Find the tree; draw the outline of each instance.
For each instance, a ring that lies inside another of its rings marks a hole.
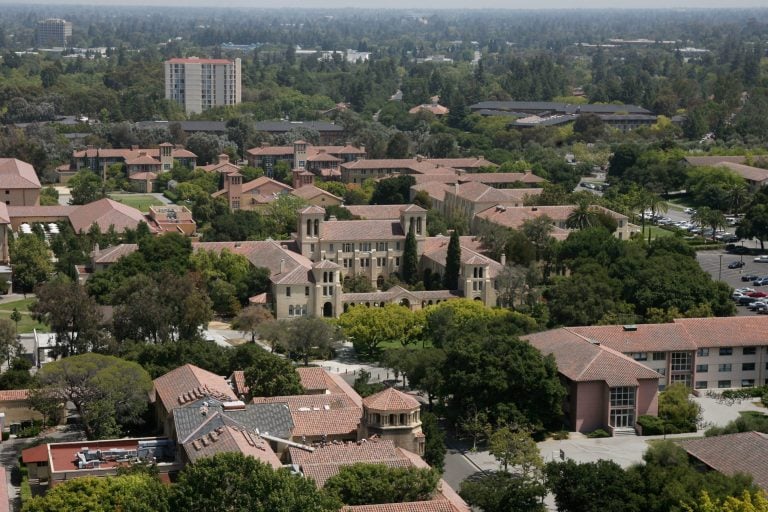
[[[463,416],[459,420],[458,426],[460,431],[472,439],[472,451],[476,451],[479,442],[487,438],[488,434],[492,429],[488,413],[486,410],[478,410],[473,407]]]
[[[25,294],[32,291],[36,285],[48,280],[53,270],[49,255],[49,250],[44,240],[33,234],[27,234],[17,237],[10,245],[10,256],[13,263],[13,283],[15,288]]]
[[[724,500],[712,499],[706,490],[701,493],[700,501],[692,506],[688,504],[683,504],[684,511],[689,512],[768,512],[768,498],[761,492],[751,493],[745,490],[740,498],[735,496],[728,496]]]
[[[632,506],[631,496],[633,487],[631,479],[619,465],[611,461],[605,460],[600,460],[594,463],[579,464],[571,460],[563,462],[548,463],[545,469],[548,486],[554,494],[558,510],[564,512],[600,512],[610,510],[629,510],[638,512],[642,510]]]
[[[438,419],[435,414],[428,412],[421,413],[422,426],[422,430],[425,436],[424,460],[432,467],[441,472],[444,470],[444,463],[446,451],[445,440],[445,435],[438,425]]]
[[[383,464],[358,463],[341,467],[338,473],[326,481],[324,490],[330,494],[337,497],[343,503],[350,506],[419,501],[427,501],[431,499],[437,487],[441,475],[436,470],[432,469],[409,467],[389,467]]]
[[[542,512],[546,510],[541,498],[546,494],[546,487],[540,482],[531,481],[513,474],[502,472],[484,474],[479,480],[468,479],[461,483],[460,495],[473,507],[479,507],[485,512]]]
[[[40,206],[55,206],[59,204],[59,193],[53,186],[48,186],[41,189],[40,196]]]
[[[741,223],[737,228],[736,235],[742,238],[756,238],[760,241],[761,247],[761,251],[765,249],[764,243],[768,238],[768,205],[764,204],[753,204],[747,211],[744,218]]]
[[[371,356],[377,353],[381,343],[399,342],[405,344],[415,341],[421,332],[422,324],[418,315],[405,306],[390,303],[382,307],[373,307],[369,308],[361,305],[351,307],[338,318],[337,323],[343,329],[344,335],[351,339],[356,351],[362,355]]]
[[[375,288],[371,284],[370,280],[364,273],[354,275],[345,277],[343,284],[343,293],[366,293],[375,291]]]
[[[408,175],[403,175],[395,177],[382,179],[376,182],[373,194],[370,200],[371,204],[405,204],[410,196],[410,189],[415,183],[415,177]]]
[[[261,325],[265,322],[273,319],[271,312],[264,306],[257,305],[250,306],[241,310],[231,323],[232,328],[243,333],[250,333],[252,343],[256,343],[256,336]]]
[[[285,344],[294,357],[303,361],[304,365],[308,366],[310,357],[316,353],[326,357],[336,346],[340,338],[340,334],[336,326],[321,318],[315,317],[302,317],[281,323],[286,330]]]
[[[677,383],[669,386],[663,392],[659,394],[659,406],[658,417],[681,432],[695,432],[702,413],[701,406],[696,402],[689,398],[690,389],[683,384]]]
[[[249,389],[249,397],[289,396],[302,394],[304,391],[297,373],[293,365],[289,360],[266,351],[257,346],[250,352],[251,358],[250,365],[244,369],[244,376],[246,385]]]
[[[15,327],[16,335],[18,335],[18,325],[19,323],[22,319],[22,315],[15,306],[12,312],[10,315],[10,320],[14,322]]]
[[[533,219],[525,220],[520,228],[525,237],[535,246],[536,261],[540,261],[542,257],[544,249],[551,239],[551,233],[554,228],[553,220],[546,215],[542,215]]]
[[[171,489],[162,483],[157,477],[144,473],[136,473],[116,476],[98,477],[83,477],[65,481],[51,489],[42,496],[37,496],[24,502],[23,512],[56,512],[64,510],[78,511],[107,512],[118,510],[125,512],[166,512],[170,510],[168,500]]]
[[[386,151],[386,158],[397,159],[407,158],[409,155],[409,141],[407,136],[401,132],[395,132],[389,140]]]
[[[711,236],[713,241],[714,241],[717,234],[716,231],[725,227],[726,223],[725,217],[721,211],[704,206],[697,209],[695,213],[691,215],[691,220],[703,227],[704,226],[711,228],[712,232]]]
[[[657,194],[650,193],[647,198],[647,206],[651,213],[652,217],[660,213],[666,213],[668,210],[668,204]],[[648,243],[651,244],[651,231],[649,228],[648,237]]]
[[[580,114],[576,119],[573,126],[574,134],[577,134],[577,139],[587,142],[594,142],[602,136],[605,129],[603,121],[598,115],[590,113]]]
[[[508,472],[509,465],[515,466],[522,477],[536,480],[540,479],[544,464],[536,444],[528,431],[520,429],[514,430],[508,426],[504,426],[493,432],[489,439],[489,451],[501,465],[504,472]]]
[[[404,282],[410,285],[413,285],[417,283],[419,278],[418,271],[418,261],[417,246],[413,228],[410,228],[405,240],[403,256],[403,264],[401,267],[401,276]]]
[[[39,286],[34,290],[38,300],[30,306],[31,315],[36,321],[49,325],[56,337],[57,355],[66,356],[83,353],[100,348],[101,334],[99,330],[101,316],[96,303],[88,294],[83,286],[64,277],[59,277],[52,281]]]
[[[18,354],[21,348],[21,346],[17,338],[17,330],[12,320],[0,318],[0,360],[8,361],[7,362],[10,368],[11,358]]]
[[[70,200],[70,204],[77,205],[82,205],[90,203],[100,199],[106,197],[101,178],[95,172],[88,169],[84,169],[75,174],[68,182],[70,189],[71,196]]]
[[[596,212],[588,201],[584,200],[581,200],[567,217],[566,222],[566,227],[570,229],[576,229],[580,230],[595,226],[598,222]]]
[[[443,284],[446,290],[459,290],[459,276],[461,268],[461,248],[459,236],[457,231],[453,229],[447,249],[447,253],[445,267],[445,273],[443,277]]]
[[[220,136],[204,132],[195,132],[188,136],[186,143],[186,148],[197,155],[197,161],[198,165],[205,165],[215,162],[220,154],[227,152],[227,150],[237,152],[237,145],[230,141],[224,136]]]
[[[252,457],[237,453],[220,453],[210,457],[206,457],[186,466],[171,490],[171,510],[193,510],[201,512],[218,512],[224,510],[247,510],[251,512],[336,512],[341,506],[337,500],[318,489],[312,481],[285,469],[274,469]]]
[[[79,415],[86,437],[92,439],[119,437],[125,426],[139,423],[148,405],[148,394],[152,388],[152,382],[147,372],[136,363],[110,356],[92,353],[68,357],[45,365],[37,373],[41,394],[61,402],[72,402]]]

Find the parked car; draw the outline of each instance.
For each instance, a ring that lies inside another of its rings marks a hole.
[[[737,242],[741,239],[737,236],[732,234],[726,234],[728,235],[723,235],[722,240],[723,242],[730,243]]]
[[[763,263],[768,263],[768,255],[761,255],[753,259],[754,262]]]
[[[768,285],[768,277],[759,277],[752,282],[753,286],[761,286]]]
[[[752,282],[760,278],[760,276],[753,274],[746,274],[741,276],[741,281],[746,282]]]
[[[750,253],[750,249],[746,247],[739,245],[739,246],[732,244],[728,244],[730,245],[726,245],[726,250],[730,253],[739,255],[748,254]]]
[[[751,297],[760,298],[768,297],[768,294],[764,292],[760,291],[753,291],[755,292],[750,292],[746,293],[746,295]]]
[[[768,314],[768,306],[760,308],[759,308],[756,310],[757,314]]]
[[[746,295],[744,295],[737,300],[738,305],[742,305],[745,306],[757,301],[758,299],[754,297],[750,297]]]
[[[743,287],[735,290],[743,294],[748,294],[746,293],[757,291],[753,288],[747,287]],[[760,276],[757,276],[753,279],[760,279]]]
[[[735,269],[744,267],[745,263],[742,261],[734,261],[730,263],[729,262],[728,267],[730,269]]]
[[[688,214],[692,214],[696,212],[696,210],[692,208],[689,207],[684,209],[684,213]]]
[[[752,303],[747,306],[748,309],[753,311],[757,311],[758,309],[768,307],[768,303],[763,300],[759,300]]]

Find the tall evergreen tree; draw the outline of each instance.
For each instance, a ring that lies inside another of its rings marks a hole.
[[[413,228],[410,228],[406,237],[403,256],[403,264],[401,270],[402,278],[404,282],[410,285],[414,285],[419,280],[417,246]]]
[[[459,236],[457,230],[453,230],[451,234],[447,250],[445,273],[443,277],[443,284],[446,289],[451,290],[458,290],[461,256],[461,249]]]

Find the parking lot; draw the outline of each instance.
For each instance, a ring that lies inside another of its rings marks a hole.
[[[755,255],[746,255],[742,256],[738,255],[730,254],[724,251],[701,251],[697,253],[697,259],[702,268],[711,275],[713,279],[725,282],[734,289],[747,286],[768,293],[768,286],[755,286],[750,282],[742,282],[741,277],[748,274],[752,274],[760,276],[768,276],[768,263],[758,263],[754,262]],[[749,310],[744,306],[737,306],[737,315],[755,315],[756,313]],[[735,261],[743,261],[746,265],[740,269],[729,269],[728,265]],[[754,242],[747,242],[746,245],[752,248],[760,246]]]

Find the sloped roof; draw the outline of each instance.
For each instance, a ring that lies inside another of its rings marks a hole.
[[[756,484],[764,490],[768,490],[768,435],[753,431],[748,432],[725,435],[683,441],[679,444],[692,456],[716,471],[731,476],[740,472],[751,476]]]
[[[737,163],[725,162],[719,162],[717,166],[726,168],[743,177],[745,180],[755,182],[762,182],[768,180],[768,170],[752,166]]]
[[[253,457],[258,460],[270,465],[276,470],[283,466],[280,461],[268,443],[262,439],[255,433],[232,426],[226,425],[204,435],[183,445],[190,461],[194,462],[201,458],[212,456],[218,453],[225,453],[234,452]]]
[[[439,500],[385,504],[346,506],[341,509],[342,512],[456,512],[457,510],[450,502],[444,499],[437,499]]]
[[[675,319],[673,325],[680,325],[684,327],[691,341],[698,347],[756,346],[765,344],[768,339],[768,317],[762,316],[690,318]]]
[[[526,221],[546,215],[555,221],[565,221],[577,206],[575,205],[559,205],[557,206],[531,206],[498,208],[492,207],[476,214],[477,217],[493,222],[502,226],[517,229]],[[592,209],[603,212],[618,220],[627,220],[626,216],[621,214],[597,205],[593,205]]]
[[[292,194],[303,199],[308,200],[322,195],[338,201],[342,201],[343,199],[327,191],[313,185],[305,185],[291,191]]]
[[[359,217],[364,220],[392,220],[399,219],[401,211],[409,205],[405,204],[394,204],[392,205],[345,205],[344,207],[352,214]]]
[[[34,168],[31,164],[14,158],[0,158],[0,188],[9,189],[17,189],[42,188]]]
[[[292,191],[293,188],[285,184],[262,175],[261,177],[257,178],[242,185],[242,192],[244,193],[263,186],[268,185],[275,187],[283,191],[288,192]]]
[[[490,274],[490,277],[494,277],[500,273],[503,267],[500,263],[482,254],[476,250],[482,243],[472,237],[460,237],[460,245],[461,247],[460,260],[462,264],[476,264],[488,265]],[[441,266],[445,266],[447,258],[447,251],[450,240],[448,236],[439,235],[434,237],[428,237],[426,240],[422,257],[433,261]]]
[[[289,438],[294,427],[290,413],[284,403],[264,404],[246,404],[243,409],[223,410],[222,401],[215,399],[205,399],[208,405],[201,410],[203,400],[199,400],[185,407],[179,408],[174,411],[174,423],[177,437],[180,443],[185,443],[201,436],[224,425],[233,426],[255,432],[267,433],[282,438]]]
[[[394,411],[411,410],[420,407],[421,404],[415,398],[391,387],[363,399],[363,403],[366,408],[382,411]]]
[[[26,400],[29,395],[29,389],[15,389],[13,390],[0,390],[0,402],[5,401],[11,401]]]
[[[479,157],[449,158],[430,158],[428,161],[447,167],[462,169],[476,168],[493,167],[498,167],[498,165],[481,156]]]
[[[129,176],[128,179],[132,181],[144,181],[148,179],[153,180],[157,179],[158,175],[153,172],[138,172]]]
[[[80,206],[69,214],[69,219],[75,232],[87,232],[94,222],[98,225],[102,232],[106,232],[112,225],[118,233],[122,233],[127,229],[136,229],[139,223],[146,220],[144,216],[139,210],[108,198],[105,198]]]
[[[155,394],[155,400],[160,400],[166,411],[170,411],[196,399],[208,396],[224,400],[234,400],[238,399],[224,378],[206,370],[190,364],[186,364],[169,372],[153,381]]]
[[[149,165],[158,166],[162,164],[153,157],[146,155],[139,154],[137,157],[125,160],[126,165]]]
[[[459,176],[459,181],[464,182],[475,181],[487,184],[498,183],[506,184],[511,183],[518,183],[532,184],[545,183],[547,180],[530,172],[488,172],[486,173],[470,173]]]
[[[334,393],[330,394],[302,395],[275,397],[254,397],[253,404],[286,404],[290,412],[294,424],[293,437],[301,436],[314,437],[325,435],[352,435],[356,432],[362,416],[362,411],[359,405],[345,393]]]
[[[434,200],[442,202],[445,197],[446,191],[450,189],[452,185],[451,184],[438,181],[428,181],[424,182],[418,183],[411,187],[411,191],[426,191],[429,196]]]
[[[624,386],[637,386],[640,380],[647,379],[657,379],[661,376],[656,372],[648,368],[628,357],[608,347],[594,344],[582,337],[566,329],[557,329],[528,335],[521,337],[546,355],[551,354],[555,357],[559,372],[572,381],[577,382],[604,381],[609,387]]]
[[[48,456],[48,444],[41,444],[36,446],[22,450],[22,462],[26,464],[40,462],[47,462],[49,457]]]
[[[590,326],[580,327],[568,327],[567,330],[590,340],[593,340],[603,345],[623,353],[636,352],[678,350],[682,351],[692,351],[697,349],[696,344],[690,337],[684,326],[680,324],[668,323],[664,324],[639,324],[634,326],[634,330],[627,330],[621,325]]]
[[[510,198],[509,196],[499,189],[494,188],[479,182],[469,182],[456,185],[451,189],[448,189],[447,194],[453,194],[458,197],[474,203],[478,202],[495,203],[502,203]]]
[[[343,392],[336,383],[324,369],[319,367],[298,367],[296,370],[299,376],[303,388],[308,391],[327,391],[333,393]]]
[[[356,220],[351,221],[332,221],[324,222],[321,226],[321,237],[325,240],[331,241],[336,240],[342,241],[383,240],[404,238],[405,234],[399,221],[385,220]]]

